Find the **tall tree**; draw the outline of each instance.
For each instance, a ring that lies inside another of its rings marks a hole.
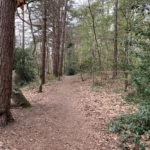
[[[52,15],[53,19],[52,22],[52,36],[53,34],[52,41],[52,50],[53,68],[53,72],[54,76],[58,77],[62,75],[63,61],[65,41],[65,33],[66,21],[68,2],[70,0],[58,0],[57,2],[53,2]]]
[[[47,27],[46,23],[47,25],[47,14],[46,1],[44,0],[43,4],[42,17],[43,21],[42,36],[43,36],[42,39],[42,57],[41,72],[40,76],[41,80],[41,84],[39,90],[39,92],[42,92],[42,85],[45,84],[45,70],[46,64],[45,66],[46,62],[46,39]]]
[[[114,35],[114,57],[113,72],[113,78],[116,78],[117,77],[118,69],[118,0],[115,0],[115,7],[114,11],[115,15],[115,19],[114,28],[115,26]]]
[[[22,48],[24,51],[25,47],[25,24],[23,20],[22,22]],[[24,21],[25,17],[24,6],[21,8],[23,8],[22,11],[22,17]]]
[[[100,72],[102,70],[102,66],[101,57],[101,50],[99,48],[99,44],[96,31],[95,18],[95,16],[93,12],[92,13],[92,8],[90,2],[90,0],[88,0],[88,6],[90,14],[92,21],[92,29],[94,34],[94,38],[97,51],[99,64]]]
[[[62,28],[61,43],[61,48],[60,55],[59,70],[59,76],[62,76],[63,74],[63,64],[64,56],[65,42],[66,27],[66,19],[67,15],[68,3],[69,0],[65,0],[64,3],[64,9],[62,11],[62,20],[61,18],[62,22]]]
[[[53,20],[53,73],[57,78],[59,75],[59,68],[60,56],[60,52],[61,36],[61,1],[59,0],[58,1],[54,3],[53,14],[54,19]]]
[[[0,126],[4,126],[8,123],[12,121],[13,119],[12,115],[10,111],[10,103],[12,87],[12,64],[14,44],[14,28],[15,16],[16,2],[12,0],[0,0],[0,35],[1,33],[0,42]]]

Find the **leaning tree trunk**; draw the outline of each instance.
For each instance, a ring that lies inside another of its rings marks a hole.
[[[14,120],[10,111],[10,103],[12,87],[12,63],[14,44],[14,30],[15,14],[16,2],[13,0],[0,0],[0,126],[4,126],[10,122]]]

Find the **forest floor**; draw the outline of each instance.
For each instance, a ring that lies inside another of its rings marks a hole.
[[[57,81],[52,84],[48,84],[44,86],[44,93],[37,93],[37,89],[28,90],[28,89],[24,90],[24,93],[31,102],[33,107],[26,109],[19,108],[17,109],[13,109],[12,111],[16,121],[12,124],[6,127],[0,129],[0,150],[121,150],[118,146],[118,139],[117,135],[110,132],[108,128],[108,123],[117,116],[118,116],[127,112],[131,112],[134,110],[133,106],[129,105],[122,100],[120,90],[114,90],[114,84],[108,84],[102,87],[97,90],[92,90],[90,81],[81,82],[79,76],[73,76],[69,77],[64,77],[62,81]],[[118,85],[119,89],[121,87]]]

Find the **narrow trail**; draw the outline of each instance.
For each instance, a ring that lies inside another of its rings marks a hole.
[[[108,122],[115,117],[125,112],[134,110],[133,108],[125,103],[121,100],[121,94],[114,93],[113,91],[108,89],[106,90],[103,89],[99,92],[91,91],[91,87],[90,87],[88,82],[80,82],[79,77],[75,76],[71,77],[64,77],[63,81],[57,82],[51,85],[46,85],[44,88],[44,93],[39,94],[35,91],[37,90],[25,91],[26,97],[31,100],[33,107],[29,109],[18,109],[12,110],[15,117],[16,122],[10,125],[3,129],[0,129],[0,150],[55,150],[120,150],[117,146],[117,136],[109,132],[107,126]]]

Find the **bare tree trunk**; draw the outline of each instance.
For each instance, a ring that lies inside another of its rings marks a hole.
[[[62,32],[61,43],[61,47],[60,54],[61,52],[60,56],[59,71],[59,76],[62,76],[63,74],[63,64],[64,56],[65,42],[66,27],[66,20],[67,12],[67,8],[68,0],[65,0],[65,8],[63,12],[61,13],[63,13],[62,16]]]
[[[65,40],[65,34],[66,18],[67,8],[68,0],[57,0],[59,1],[55,2],[54,6],[52,11],[53,11],[53,42],[52,58],[53,62],[53,73],[56,78],[57,76],[59,80],[61,75],[62,77],[63,67],[63,63]]]
[[[82,81],[84,81],[83,74],[83,65],[81,63],[80,68],[80,76]]]
[[[59,55],[60,49],[60,41],[58,33],[59,32],[57,28],[56,38],[55,36],[54,39],[54,44],[53,49],[54,47],[53,52],[53,73],[55,77],[58,77],[59,75],[59,71],[58,73],[59,69],[59,63],[60,53]]]
[[[56,23],[54,18],[53,23],[53,41],[52,45],[53,44],[52,49],[52,53],[53,67],[53,75],[57,76],[57,68],[56,55]]]
[[[10,111],[10,103],[12,87],[12,67],[14,43],[14,28],[15,16],[16,2],[12,0],[0,0],[0,35],[1,33],[0,42],[0,126],[4,126],[8,124],[10,122],[14,120]]]
[[[100,71],[102,70],[102,66],[101,53],[101,49],[100,51],[99,46],[97,36],[95,22],[95,17],[92,11],[91,4],[90,5],[90,0],[88,0],[88,6],[89,10],[92,20],[92,28],[94,35],[95,42],[98,56],[98,59]]]
[[[127,66],[129,64],[128,61],[128,37],[126,37],[125,51],[125,56],[126,54],[125,59],[125,65]],[[125,90],[124,88],[125,92],[126,92],[128,88],[129,83],[128,82],[128,71],[129,70],[125,69],[125,74],[124,72],[125,76]],[[128,35],[127,34],[127,36],[128,36]]]
[[[48,45],[47,47],[46,60],[46,65],[47,71],[46,69],[47,74],[50,74],[50,55]]]
[[[55,48],[56,53],[55,57],[57,58],[55,58],[56,62],[55,61],[56,65],[55,63],[56,66],[55,71],[56,69],[55,76],[58,77],[59,75],[59,69],[60,55],[60,42],[61,44],[60,39],[61,35],[60,31],[61,33],[60,28],[60,21],[58,18],[57,22],[57,26],[56,31],[57,31],[56,34],[57,35],[56,38],[56,50]]]
[[[26,49],[25,48],[25,24],[23,20],[22,22],[22,50]],[[22,8],[22,15],[24,21],[25,18],[24,9],[24,5]]]
[[[55,65],[54,67],[55,63],[54,65],[55,52],[55,19],[53,17],[52,26],[52,71],[54,75],[54,71]]]
[[[117,76],[118,72],[118,0],[116,0],[115,3],[115,24],[114,39],[114,57],[113,72],[113,78],[114,80]]]
[[[129,84],[128,81],[128,72],[127,68],[129,64],[129,57],[128,53],[129,49],[129,19],[128,12],[125,13],[127,13],[126,16],[127,14],[126,21],[127,23],[126,28],[126,32],[125,47],[125,66],[126,64],[125,70],[125,74],[124,72],[125,78],[125,87],[124,91],[127,92]]]
[[[60,52],[61,36],[61,19],[60,21],[61,17],[61,12],[60,14],[61,10],[60,11],[61,7],[60,9],[61,5],[60,7],[60,0],[57,5],[57,8],[54,13],[55,13],[55,18],[53,24],[53,45],[54,43],[53,48],[53,73],[55,77],[59,77],[59,68],[60,56]]]
[[[28,4],[27,3],[27,7],[29,15],[29,19],[31,32],[33,41],[33,50],[32,54],[34,55],[36,50],[37,45],[36,44],[36,38],[34,34],[33,27],[33,25],[31,17],[31,7],[30,9]]]
[[[43,19],[42,17],[43,21],[43,31],[42,46],[42,58],[41,73],[40,77],[41,79],[41,83],[39,88],[39,92],[42,92],[42,85],[45,84],[45,70],[46,64],[45,66],[46,62],[45,59],[46,61],[46,31],[47,33],[46,29],[46,25],[47,21],[46,17],[47,15],[46,10],[47,12],[46,7],[46,1],[44,0],[43,5]]]

